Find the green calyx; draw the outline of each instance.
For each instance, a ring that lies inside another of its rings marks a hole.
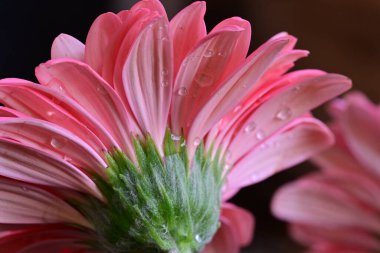
[[[107,158],[109,166],[107,170],[108,180],[95,175],[96,182],[106,199],[106,204],[93,198],[87,203],[79,206],[83,214],[91,221],[95,228],[97,241],[89,242],[93,248],[103,252],[116,253],[153,252],[186,253],[199,252],[212,238],[219,226],[220,207],[221,203],[220,192],[223,181],[222,174],[222,165],[219,161],[219,156],[211,160],[211,155],[205,153],[203,144],[199,145],[192,161],[188,162],[188,154],[182,138],[178,142],[172,139],[168,130],[164,142],[164,158],[160,155],[155,144],[149,135],[144,139],[135,139],[134,146],[137,164],[133,163],[125,154],[120,151],[109,153]]]

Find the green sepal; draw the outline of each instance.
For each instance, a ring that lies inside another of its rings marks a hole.
[[[206,153],[202,142],[196,149],[193,160],[189,163],[187,150],[183,137],[174,139],[168,129],[165,136],[162,155],[153,140],[149,135],[144,138],[135,138],[133,143],[137,164],[133,163],[123,152],[116,150],[106,155],[108,166],[105,179],[98,175],[94,175],[94,180],[106,199],[105,203],[91,197],[86,203],[81,203],[78,208],[95,227],[98,240],[89,243],[94,249],[98,249],[102,252],[122,253],[127,252],[171,252],[186,253],[199,252],[212,238],[219,226],[220,207],[221,203],[220,193],[222,182],[222,167],[219,161],[219,153],[211,160],[211,153]]]

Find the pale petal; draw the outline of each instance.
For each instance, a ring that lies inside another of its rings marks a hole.
[[[209,99],[222,82],[238,64],[242,62],[245,56],[247,47],[247,34],[250,34],[250,28],[246,21],[237,18],[233,18],[225,21],[218,25],[209,36],[200,41],[197,47],[185,58],[177,76],[175,84],[175,94],[172,109],[172,125],[173,131],[177,134],[181,134],[181,129],[185,130],[186,134],[191,121]]]
[[[313,118],[299,118],[263,142],[263,144],[254,148],[234,166],[227,176],[227,187],[223,195],[224,199],[229,198],[241,188],[261,181],[280,171],[306,160],[313,155],[333,144],[333,136],[327,127],[317,120]]]
[[[264,102],[250,115],[247,118],[229,147],[232,153],[231,162],[235,162],[249,150],[256,145],[264,141],[266,136],[269,136],[285,125],[290,121],[306,113],[312,109],[332,98],[340,94],[349,88],[351,84],[350,80],[342,76],[334,74],[328,74],[319,76],[296,82],[282,90],[267,94],[268,100]],[[247,132],[246,130],[249,124],[255,124],[255,129]]]
[[[36,70],[36,74],[41,84],[53,88],[56,82],[59,82],[62,91],[65,95],[70,97],[77,102],[108,132],[123,150],[130,154],[133,154],[130,136],[131,131],[138,134],[136,125],[128,112],[113,89],[98,75],[87,65],[79,62],[63,60],[63,61],[56,60],[41,64]]]
[[[351,194],[332,185],[322,176],[306,177],[295,183],[287,185],[279,190],[274,197],[272,204],[272,211],[277,217],[294,223],[306,224],[323,228],[337,228],[348,227],[362,229],[375,233],[379,233],[380,229],[380,222],[378,218],[378,212],[371,212],[371,210],[364,209]]]
[[[221,215],[223,218],[221,219],[228,219],[233,228],[241,246],[247,246],[251,241],[253,236],[254,224],[254,219],[252,214],[246,210],[234,205],[230,203],[222,203],[222,210]]]
[[[247,59],[243,66],[236,71],[216,92],[208,101],[197,115],[192,123],[188,136],[189,143],[193,143],[195,139],[200,138],[201,140],[210,129],[216,123],[231,110],[242,100],[255,84],[265,72],[288,42],[287,40],[279,40],[265,44],[259,49],[260,53],[257,53]]]
[[[85,48],[84,44],[75,38],[69,35],[65,34],[59,34],[61,35],[57,36],[53,42],[51,50],[51,57],[52,59],[63,58],[70,58],[75,59],[79,61],[84,61],[84,54]]]
[[[235,234],[234,225],[229,219],[224,219],[226,218],[221,217],[221,225],[220,227],[214,236],[211,242],[208,244],[206,246],[201,252],[204,253],[218,253],[223,252],[234,253],[238,253],[240,250],[240,245],[238,236]]]
[[[90,115],[72,100],[62,94],[46,87],[22,80],[16,79],[4,79],[0,81],[0,101],[8,107],[15,109],[20,112],[31,117],[48,121],[58,125],[70,131],[87,143],[102,156],[106,150],[105,144],[109,148],[115,147],[116,143],[113,142],[101,126],[95,122]]]
[[[167,20],[160,18],[144,29],[136,40],[132,48],[124,67],[123,74],[124,91],[133,112],[143,132],[151,134],[159,147],[163,140],[167,125],[167,121],[171,99],[173,70],[172,53],[172,45],[168,33]]]
[[[53,155],[58,159],[63,159],[81,168],[94,171],[101,175],[104,174],[104,170],[107,166],[105,162],[95,151],[79,138],[63,128],[45,121],[29,118],[0,118],[0,137],[15,140],[33,148],[35,148]]]
[[[348,103],[347,109],[342,113],[340,125],[341,129],[349,148],[353,152],[353,156],[362,164],[376,175],[380,177],[380,171],[379,167],[380,161],[380,136],[379,132],[380,126],[380,113],[376,107],[362,95],[356,94],[352,94],[347,97]]]
[[[169,30],[173,39],[174,61],[174,73],[177,73],[179,68],[182,61],[186,56],[195,46],[202,38],[206,36],[207,32],[204,20],[205,10],[206,12],[206,6],[205,2],[195,2],[188,6],[178,13],[170,22]]]
[[[380,243],[373,234],[365,230],[360,230],[356,228],[350,228],[346,227],[338,228],[327,228],[297,224],[292,224],[291,227],[290,232],[293,238],[295,238],[297,241],[306,245],[315,245],[322,244],[331,243],[352,248],[358,247],[371,250],[378,251],[380,248]]]
[[[95,184],[88,176],[79,169],[66,161],[59,159],[41,151],[9,140],[0,139],[0,175],[10,178],[31,183],[66,188],[72,189],[88,193],[102,199],[102,196]]]
[[[21,224],[19,223],[27,224],[50,223],[71,223],[91,228],[91,225],[85,220],[83,216],[74,209],[68,204],[56,196],[36,187],[4,179],[0,179],[0,223]]]
[[[115,14],[110,12],[101,15],[94,21],[88,33],[86,41],[85,58],[86,63],[90,65],[94,70],[100,74],[102,73],[104,57],[108,52],[107,51],[109,45],[116,33],[121,26],[121,21],[119,17]]]

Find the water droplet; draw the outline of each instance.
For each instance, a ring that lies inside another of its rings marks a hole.
[[[56,114],[54,111],[47,111],[46,115],[47,113],[47,116],[52,117]]]
[[[252,121],[252,122],[247,123],[244,129],[245,134],[246,133],[250,133],[255,130],[256,126],[256,123]]]
[[[53,78],[48,82],[47,86],[51,87],[50,88],[59,92],[64,92],[64,89],[61,81],[55,78]]]
[[[107,92],[105,88],[100,85],[99,84],[96,88],[97,92],[101,93],[102,94],[107,94]]]
[[[164,77],[168,75],[168,73],[169,73],[167,69],[163,68],[165,69],[162,69],[161,74],[161,76],[165,76]]]
[[[260,131],[259,129],[256,133],[256,139],[259,140],[263,140],[265,137],[266,136],[264,131],[260,129]]]
[[[181,140],[181,136],[178,136],[174,134],[171,134],[171,139],[174,141],[180,141]]]
[[[278,119],[284,121],[284,120],[288,120],[292,115],[292,110],[288,107],[286,107],[282,109],[277,112],[276,117]]]
[[[183,96],[187,95],[188,91],[187,88],[183,87],[179,88],[177,92],[179,94],[177,95]]]
[[[65,145],[67,140],[65,139],[52,138],[50,141],[50,145],[54,148],[59,149],[63,148]]]
[[[65,155],[64,154],[63,159],[64,161],[68,162],[72,162],[72,158]]]
[[[186,141],[184,140],[183,140],[180,145],[182,147],[184,147],[186,145]]]
[[[226,56],[226,52],[218,52],[217,56],[218,55],[220,57],[225,57]]]
[[[169,84],[168,80],[162,80],[161,83],[161,87],[167,87]]]
[[[206,73],[202,73],[196,76],[195,80],[201,88],[202,87],[206,87],[212,85],[214,81],[214,79],[212,75]]]
[[[202,239],[200,235],[198,234],[196,234],[195,239],[198,243],[201,243],[202,241]]]
[[[233,113],[239,112],[237,111],[241,111],[240,110],[242,107],[242,105],[238,105],[234,108]]]
[[[210,49],[206,50],[206,51],[204,55],[204,57],[208,58],[213,56],[215,52],[213,50]]]
[[[194,139],[194,144],[193,142],[194,146],[198,146],[201,142],[201,139],[197,137],[197,138]]]

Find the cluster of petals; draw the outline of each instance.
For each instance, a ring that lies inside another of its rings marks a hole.
[[[66,34],[59,35],[52,44],[51,60],[36,67],[37,83],[13,78],[0,80],[0,101],[4,106],[0,108],[0,221],[0,249],[7,253],[24,252],[89,252],[75,242],[91,238],[92,224],[67,202],[68,197],[81,197],[76,193],[81,192],[103,199],[102,195],[90,176],[89,170],[105,177],[106,162],[104,154],[118,148],[134,160],[132,136],[150,134],[160,149],[168,127],[175,138],[183,134],[190,155],[202,141],[208,149],[221,151],[226,160],[226,180],[222,195],[221,227],[204,252],[238,252],[240,247],[248,244],[252,238],[253,217],[246,211],[226,201],[241,188],[265,179],[275,173],[302,161],[331,144],[334,140],[329,129],[309,114],[310,110],[350,88],[350,81],[346,77],[317,70],[303,70],[287,73],[297,59],[307,56],[307,51],[294,49],[296,39],[286,33],[279,34],[270,39],[247,57],[251,34],[250,24],[245,20],[235,17],[223,21],[207,33],[204,21],[205,2],[196,2],[185,8],[169,21],[165,11],[158,0],[142,0],[128,10],[117,13],[106,13],[98,17],[90,28],[85,44]]]
[[[273,201],[273,211],[276,216],[291,223],[290,230],[293,237],[301,243],[309,247],[311,253],[363,253],[378,252],[380,248],[380,219],[379,215],[380,209],[380,111],[378,105],[374,104],[362,94],[356,92],[348,95],[343,99],[335,100],[329,108],[333,119],[331,127],[336,136],[336,145],[312,159],[320,166],[321,171],[304,177],[281,188],[276,194]]]

